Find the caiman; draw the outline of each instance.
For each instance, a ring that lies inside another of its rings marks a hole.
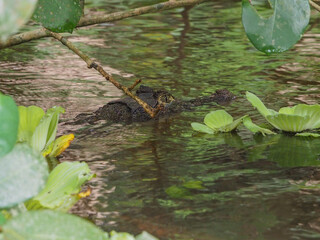
[[[176,100],[172,94],[163,90],[154,90],[148,86],[140,85],[135,94],[153,108],[157,108],[160,104],[161,109],[157,115],[156,118],[166,115],[190,110],[194,107],[200,106],[206,104],[215,102],[219,104],[223,104],[235,99],[235,95],[234,95],[226,89],[218,90],[211,95],[193,99],[186,101]],[[136,101],[129,97],[124,98],[112,101],[100,108],[92,114],[80,114],[75,119],[74,124],[80,124],[86,122],[92,124],[99,120],[106,120],[114,122],[123,122],[127,123],[134,122],[139,122],[151,120],[151,118],[145,111]]]

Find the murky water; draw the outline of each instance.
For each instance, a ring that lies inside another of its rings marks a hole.
[[[179,9],[157,14],[151,14],[91,28],[78,30],[70,39],[89,55],[95,58],[122,83],[130,85],[138,78],[142,78],[145,84],[155,88],[163,88],[169,91],[177,98],[188,99],[209,94],[220,88],[227,88],[240,97],[228,106],[207,105],[163,119],[130,125],[114,124],[102,122],[96,125],[73,126],[60,124],[60,132],[76,132],[76,139],[61,160],[86,161],[98,176],[90,182],[94,194],[78,204],[73,211],[91,220],[107,231],[112,229],[137,233],[145,230],[163,239],[187,240],[228,239],[320,239],[320,172],[317,167],[320,163],[320,140],[277,136],[266,137],[254,136],[242,127],[236,134],[224,134],[213,136],[195,134],[189,124],[194,121],[200,122],[208,111],[219,108],[226,110],[236,118],[249,113],[257,123],[263,121],[242,95],[247,90],[254,92],[270,107],[276,109],[280,107],[300,103],[319,103],[319,79],[320,29],[315,12],[305,36],[293,49],[283,54],[268,56],[258,52],[249,44],[242,27],[240,1],[209,1],[194,8]],[[34,104],[46,108],[56,105],[64,106],[67,111],[62,121],[72,120],[77,114],[91,112],[109,101],[122,96],[121,92],[105,81],[93,70],[87,69],[83,62],[58,43],[49,39],[44,39],[0,52],[0,90],[13,96],[19,104],[26,105]],[[146,5],[157,1],[101,1],[89,2],[90,7],[111,12]]]

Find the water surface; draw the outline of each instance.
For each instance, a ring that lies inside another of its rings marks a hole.
[[[253,91],[271,108],[277,109],[284,106],[302,103],[318,103],[320,74],[318,66],[320,49],[319,41],[320,33],[316,13],[312,18],[310,26],[303,38],[294,48],[283,54],[267,56],[255,50],[246,38],[241,23],[241,2],[230,1],[211,1],[192,8],[181,8],[161,13],[142,16],[89,28],[77,30],[70,38],[76,45],[99,62],[121,82],[129,86],[140,77],[147,86],[169,90],[176,98],[185,100],[209,94],[220,88],[227,88],[239,97],[227,106],[205,105],[191,111],[148,122],[125,125],[100,122],[95,125],[60,125],[60,132],[76,132],[76,139],[61,160],[86,161],[98,176],[90,182],[94,194],[79,203],[72,211],[87,218],[106,230],[126,231],[136,233],[146,230],[162,239],[188,240],[225,239],[320,239],[320,211],[319,172],[320,140],[277,135],[269,137],[254,136],[242,127],[237,133],[212,136],[197,134],[189,127],[192,121],[201,122],[206,113],[217,108],[226,110],[236,118],[248,113],[258,123],[264,121],[243,97],[245,90]],[[78,113],[91,113],[111,100],[121,97],[122,93],[99,76],[95,71],[86,68],[86,64],[54,40],[42,39],[0,52],[0,88],[2,92],[12,95],[20,105],[34,104],[46,108],[59,104],[67,109],[62,121],[71,121]],[[139,1],[89,1],[88,8],[111,12],[146,5],[158,1]]]

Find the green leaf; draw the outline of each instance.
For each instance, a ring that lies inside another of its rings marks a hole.
[[[2,226],[6,221],[6,219],[4,215],[0,212],[0,226]]]
[[[187,189],[183,187],[173,185],[173,186],[168,187],[165,191],[167,195],[173,198],[185,198],[191,195],[191,194],[188,189]]]
[[[191,124],[192,128],[196,131],[204,133],[212,134],[216,133],[212,130],[214,129],[212,129],[207,126],[206,125],[194,122],[192,123]]]
[[[320,137],[320,134],[315,133],[311,133],[305,132],[303,133],[299,133],[295,134],[295,136],[306,137]]]
[[[135,240],[135,237],[132,235],[128,233],[122,232],[116,233],[118,232],[112,231],[110,233],[110,240]]]
[[[35,197],[26,203],[26,207],[30,210],[41,209],[43,208],[58,209],[62,211],[67,211],[80,199],[77,195],[81,190],[81,186],[87,181],[91,179],[93,175],[87,164],[83,162],[63,162],[53,169],[49,176],[48,180],[43,190]]]
[[[207,114],[204,119],[204,122],[206,125],[214,130],[217,130],[222,127],[232,123],[233,121],[233,117],[224,110],[215,110],[217,111],[213,111]]]
[[[48,174],[48,169],[47,164],[45,160],[40,154],[33,151],[28,145],[24,144],[16,144],[13,150],[7,155],[0,159],[0,208],[5,208],[10,207],[26,200],[36,195],[43,187],[47,178]]]
[[[249,0],[242,0],[242,22],[246,33],[249,39],[256,48],[260,51],[267,53],[283,52],[291,48],[302,36],[309,22],[310,14],[310,8],[308,0],[272,0],[272,6],[274,10],[273,15],[268,18],[264,18],[260,16],[251,4]]]
[[[54,107],[50,109],[49,109],[45,115],[41,120],[39,124],[36,128],[32,136],[31,141],[31,146],[36,150],[40,152],[45,149],[45,147],[49,145],[52,141],[53,142],[56,136],[58,122],[59,120],[59,115],[60,113],[64,113],[64,109],[60,107]]]
[[[305,130],[306,130],[306,123],[310,120],[310,116],[304,116],[304,117],[296,115],[278,114],[274,115],[270,115],[266,116],[266,118],[270,124],[271,124],[276,128],[283,131],[292,132],[299,132]]]
[[[19,120],[18,141],[21,142],[26,142],[30,143],[33,134],[40,121],[45,114],[44,110],[42,108],[35,106],[23,107],[25,106],[19,106],[18,108],[19,112],[19,116],[20,120]]]
[[[104,232],[91,223],[79,217],[73,215],[47,210],[43,210],[41,211],[32,211],[19,215],[6,223],[3,227],[3,235],[6,240],[29,240],[68,239],[107,240],[108,240],[108,234]]]
[[[10,35],[16,33],[22,25],[23,25],[28,21],[32,14],[34,10],[37,0],[0,0],[0,39],[1,41],[5,41]]]
[[[204,189],[204,187],[202,185],[202,181],[189,181],[185,183],[184,182],[183,187],[190,189]]]
[[[18,109],[13,99],[0,93],[0,157],[4,156],[6,154],[11,151],[15,144],[17,139],[18,126],[19,122],[19,118]]]
[[[308,122],[305,123],[305,129],[315,129],[320,127],[320,105],[313,105],[299,104],[294,107],[294,113],[295,115],[304,116],[308,116],[309,118]]]
[[[254,133],[260,132],[263,136],[268,135],[277,134],[272,131],[268,129],[264,128],[261,127],[253,123],[250,117],[248,117],[248,116],[244,118],[243,121],[244,124],[247,129]]]
[[[273,111],[275,110],[267,109],[263,103],[256,95],[252,93],[247,91],[246,93],[246,97],[247,99],[260,113],[262,115],[265,117],[268,115],[276,114],[277,112]]]
[[[237,128],[242,122],[243,118],[245,118],[247,115],[244,116],[238,119],[227,125],[220,128],[219,127],[219,131],[224,132],[230,132]]]
[[[39,0],[35,11],[33,17],[34,20],[41,23],[44,27],[54,32],[69,32],[71,33],[78,23],[82,14],[82,10],[80,5],[79,0]]]
[[[145,231],[142,232],[142,233],[136,236],[135,240],[160,240],[157,238]]]

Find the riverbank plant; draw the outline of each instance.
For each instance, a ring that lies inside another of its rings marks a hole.
[[[0,131],[0,152],[0,239],[13,240],[18,239],[47,239],[48,234],[53,239],[106,239],[115,240],[119,239],[126,240],[158,240],[146,231],[136,237],[130,234],[113,232],[109,234],[101,230],[94,225],[79,217],[65,213],[80,199],[90,195],[91,189],[81,192],[83,184],[90,180],[94,176],[86,162],[66,162],[60,163],[56,160],[57,165],[50,172],[47,160],[59,156],[70,144],[74,137],[73,133],[56,138],[59,116],[65,110],[60,107],[50,108],[47,112],[36,106],[25,107],[21,106],[17,107],[13,99],[0,93]]]

